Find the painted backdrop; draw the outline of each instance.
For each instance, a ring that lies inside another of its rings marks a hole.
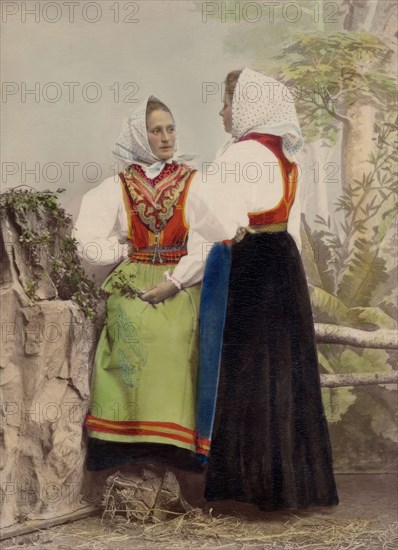
[[[2,190],[23,185],[40,190],[64,188],[59,201],[76,218],[83,194],[118,170],[110,153],[124,117],[150,92],[164,100],[176,115],[180,150],[199,153],[199,163],[212,160],[225,138],[218,114],[222,99],[222,82],[227,71],[246,66],[264,71],[288,84],[294,93],[307,145],[300,156],[303,251],[316,321],[362,330],[387,332],[386,348],[361,345],[319,344],[319,355],[322,373],[355,375],[392,373],[397,355],[388,341],[388,335],[397,328],[396,255],[397,235],[396,231],[397,121],[394,101],[396,86],[396,3],[388,0],[359,0],[263,2],[122,1],[13,1],[1,2],[2,32]],[[397,436],[395,425],[396,386],[392,384],[324,388],[324,398],[332,435],[337,471],[394,471]]]

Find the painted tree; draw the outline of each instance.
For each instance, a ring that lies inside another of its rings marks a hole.
[[[383,113],[390,112],[393,108],[395,96],[395,82],[384,70],[393,52],[378,37],[369,34],[336,32],[327,34],[323,33],[302,34],[292,43],[282,49],[280,55],[276,57],[282,64],[278,77],[295,89],[297,107],[307,140],[322,139],[326,145],[334,142],[341,128],[343,135],[343,190],[349,189],[354,179],[361,179],[365,163],[373,147],[372,136],[368,131],[369,119],[374,122],[376,112]],[[364,134],[364,122],[366,129]]]

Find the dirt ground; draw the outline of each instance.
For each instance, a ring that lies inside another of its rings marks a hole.
[[[301,550],[396,550],[398,543],[397,525],[398,515],[398,478],[395,474],[337,475],[340,505],[332,509],[317,509],[268,513],[262,512],[251,506],[227,501],[209,504],[200,500],[202,476],[198,474],[179,481],[192,503],[202,509],[160,524],[109,524],[101,520],[101,514],[70,523],[2,541],[1,546],[3,550],[23,549],[28,550],[68,550],[72,549],[119,550],[186,550],[191,549],[266,550],[270,549]]]

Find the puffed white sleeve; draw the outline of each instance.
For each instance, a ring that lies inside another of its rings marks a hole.
[[[202,202],[207,203],[207,213],[202,215],[198,222],[203,236],[208,240],[213,242],[232,238],[238,228],[249,224],[248,213],[266,211],[277,206],[283,195],[283,178],[277,157],[271,151],[255,141],[235,143],[221,156],[213,163],[209,163],[208,175],[202,176]],[[288,231],[295,240],[297,246],[301,251],[301,238],[300,234],[302,201],[301,199],[302,187],[297,181],[295,199],[289,214],[288,225]],[[296,158],[291,157],[290,162],[296,162]],[[217,232],[215,228],[222,228],[221,232]]]
[[[235,235],[238,227],[248,225],[248,206],[251,202],[250,197],[253,193],[253,186],[246,186],[241,180],[241,169],[247,159],[241,155],[245,148],[238,144],[231,147],[213,162],[204,163],[201,171],[195,175],[189,189],[186,203],[185,216],[189,226],[189,231],[187,249],[187,255],[182,258],[174,270],[173,276],[184,288],[200,282],[203,276],[206,258],[208,253],[215,242],[232,239]]]
[[[77,241],[78,252],[83,260],[92,268],[101,266],[112,267],[116,265],[128,255],[127,233],[127,219],[120,180],[116,182],[113,176],[103,181],[100,185],[86,193],[83,197],[79,214],[75,224],[74,235]]]
[[[300,252],[302,247],[301,236],[300,227],[301,229],[301,208],[302,204],[301,195],[301,185],[297,182],[295,198],[289,214],[288,223],[288,232],[293,238]]]
[[[181,259],[173,274],[183,286],[189,286],[199,281],[203,274],[207,253],[215,242],[233,239],[239,227],[249,226],[249,212],[261,212],[277,206],[283,196],[283,180],[278,161],[274,154],[260,144],[252,141],[233,144],[213,162],[204,164],[202,172],[196,175],[188,194],[187,209],[189,220],[188,255]],[[289,231],[297,242],[299,238],[300,212],[300,203],[297,196],[296,206],[292,213]]]
[[[206,240],[197,228],[198,221],[202,215],[206,215],[206,207],[205,203],[201,202],[200,193],[201,173],[196,173],[190,185],[184,208],[184,215],[186,222],[189,227],[189,233],[187,245],[187,255],[181,258],[173,272],[173,278],[183,287],[188,287],[197,284],[202,280],[205,264],[205,257],[207,244]]]
[[[187,247],[187,255],[182,258],[174,270],[173,276],[184,288],[199,283],[202,279],[207,255],[215,242],[232,239],[241,225],[247,225],[248,221],[247,210],[247,196],[242,198],[242,194],[246,195],[251,192],[247,187],[241,185],[237,173],[233,178],[235,185],[229,186],[228,182],[224,181],[224,173],[232,173],[238,169],[234,154],[229,153],[221,156],[213,163],[205,163],[202,172],[197,172],[190,186],[184,211],[186,220],[189,226],[189,231]]]

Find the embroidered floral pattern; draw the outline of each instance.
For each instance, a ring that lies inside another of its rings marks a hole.
[[[119,349],[118,351],[119,367],[119,371],[120,377],[125,384],[130,387],[133,387],[138,385],[140,378],[140,371],[131,363],[126,355],[123,351]]]
[[[142,174],[142,170],[138,170],[133,164],[123,173],[128,192],[132,200],[133,207],[146,227],[155,234],[163,230],[169,220],[173,215],[180,196],[193,170],[184,165],[176,164],[169,165],[175,168],[171,171],[169,167],[166,171],[167,176],[162,172],[159,182],[156,186],[151,185],[151,181]]]
[[[145,366],[147,359],[148,350],[142,343],[139,338],[139,330],[136,323],[129,321],[129,317],[119,303],[117,308],[118,314],[117,329],[117,338],[122,342],[128,343],[131,350],[135,355],[139,366]]]

